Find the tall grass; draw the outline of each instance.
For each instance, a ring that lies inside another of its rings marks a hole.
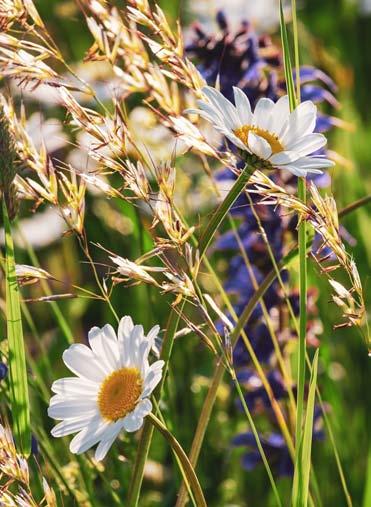
[[[329,290],[325,272],[309,261],[313,238],[311,219],[299,211],[298,242],[292,239],[282,260],[275,259],[269,235],[259,223],[273,268],[261,281],[254,280],[254,293],[240,313],[235,312],[236,298],[222,286],[230,256],[214,249],[212,240],[230,228],[246,265],[252,267],[238,231],[239,219],[230,214],[241,194],[261,181],[248,166],[240,171],[226,151],[219,151],[182,112],[200,98],[203,79],[184,53],[175,21],[180,3],[161,1],[162,10],[135,0],[119,6],[121,17],[104,2],[83,1],[76,4],[39,2],[37,7],[45,18],[45,25],[31,2],[12,5],[14,10],[3,16],[4,40],[9,35],[1,71],[18,73],[26,108],[10,107],[9,117],[19,152],[19,198],[23,198],[18,224],[30,213],[29,201],[42,207],[55,206],[66,221],[67,234],[45,248],[21,248],[8,218],[4,199],[5,265],[3,315],[7,325],[7,341],[1,340],[0,353],[10,368],[9,379],[1,381],[2,423],[10,423],[18,451],[29,459],[30,485],[13,477],[0,459],[2,496],[32,491],[38,505],[73,505],[184,506],[189,499],[193,505],[294,505],[368,505],[370,482],[363,473],[368,459],[365,428],[368,412],[364,397],[368,365],[364,347],[350,326],[332,332],[337,310],[328,311]],[[57,441],[50,436],[51,422],[46,416],[51,381],[65,374],[60,354],[70,343],[85,342],[90,327],[114,322],[127,313],[146,328],[160,323],[160,356],[165,362],[163,379],[153,395],[154,409],[138,434],[121,434],[103,463],[96,463],[89,452],[75,457],[68,449],[70,437]],[[352,133],[343,130],[330,140],[331,146],[355,162],[356,169],[335,169],[333,191],[339,195],[339,218],[358,242],[352,249],[363,280],[367,272],[368,228],[369,182],[356,160],[369,163],[366,134],[358,146]],[[286,26],[280,4],[280,27],[287,89],[292,110],[300,101],[300,79],[293,80],[292,65],[311,62],[344,77],[333,56],[308,34],[292,0],[292,25]],[[245,326],[258,306],[274,343],[274,364],[284,379],[288,397],[278,400],[270,384],[267,365],[260,361]],[[51,157],[28,138],[24,126],[25,117],[42,108],[68,134],[69,143]],[[240,339],[249,354],[256,379],[270,403],[268,412],[251,409],[245,400],[248,389],[237,373],[232,351]],[[286,300],[283,322],[298,329],[298,339],[285,342],[263,300],[276,280]],[[295,468],[293,477],[279,478],[265,442],[274,420]],[[308,346],[308,288],[316,285],[322,326],[321,353],[312,354]],[[247,471],[240,466],[241,453],[231,446],[232,437],[250,428],[263,466]],[[74,168],[70,153],[85,135],[96,163],[89,176]],[[59,93],[59,100],[50,110],[28,96],[29,90],[40,83]],[[220,193],[211,174],[228,165],[238,176],[231,187]],[[312,442],[314,413],[321,405],[327,438],[322,442]],[[177,139],[159,163],[152,143],[171,134]],[[151,127],[135,124],[131,111],[143,105],[153,112]],[[311,210],[312,202],[305,181],[299,178],[296,205]],[[18,66],[16,59],[20,48],[38,55],[32,65]],[[341,91],[347,122],[356,115],[349,91]],[[300,309],[298,323],[290,300],[291,284],[299,288]],[[15,262],[35,267],[34,275],[17,280]],[[132,263],[125,274],[109,258],[115,255]],[[48,498],[41,477],[46,476],[57,496]],[[325,21],[318,6],[313,30],[320,30]],[[266,206],[264,198],[256,205],[249,201],[259,220],[259,211]],[[116,80],[120,84],[113,95],[105,83]],[[89,67],[82,81],[70,78]],[[38,444],[31,457],[31,431]],[[285,281],[285,269],[293,275],[289,285]],[[352,413],[352,432],[344,423]],[[104,78],[87,74],[99,68]],[[144,138],[149,128],[153,128],[153,139]],[[302,19],[314,14],[306,6]],[[306,371],[310,371],[310,380],[306,391]],[[204,199],[198,209],[197,195]],[[235,410],[238,399],[243,411]],[[274,187],[269,195],[274,200]]]

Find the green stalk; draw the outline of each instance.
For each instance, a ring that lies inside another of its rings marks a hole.
[[[147,417],[143,426],[140,438],[129,489],[127,503],[128,507],[137,507],[139,500],[140,492],[143,479],[144,469],[152,439],[153,433],[153,426]],[[154,393],[154,397],[156,402],[160,400],[168,369],[169,362],[171,355],[174,339],[179,323],[180,318],[184,305],[183,301],[179,313],[174,309],[172,309],[169,318],[161,352],[161,357],[165,362],[161,381]]]
[[[64,336],[67,346],[71,345],[74,341],[74,337],[71,329],[66,319],[60,309],[56,301],[50,301],[49,304],[52,310],[54,317],[59,328],[62,332]],[[37,267],[41,267],[37,256],[31,244],[22,236],[23,241],[26,243],[26,249],[31,261],[33,266]],[[48,281],[40,278],[40,283],[42,288],[44,292],[47,296],[51,296],[52,294]],[[20,232],[20,229],[17,230]]]
[[[295,470],[293,487],[292,500],[293,507],[294,506],[306,507],[308,503],[309,491],[309,485],[311,466],[311,455],[313,424],[313,420],[317,382],[318,358],[319,350],[317,348],[311,368],[311,376],[309,388],[307,407],[304,427],[299,446],[300,450],[300,462],[295,463]]]
[[[368,457],[365,483],[364,494],[363,503],[363,507],[368,507],[371,503],[371,447],[369,443]]]
[[[218,388],[223,378],[224,372],[224,365],[220,359],[216,365],[213,377],[203,404],[189,455],[190,460],[195,468],[206,430],[216,398]],[[278,276],[277,274],[285,268],[292,264],[298,258],[298,248],[294,247],[280,262],[275,263],[274,267],[266,276],[244,309],[236,325],[236,337],[236,341],[243,330],[255,307]],[[348,502],[348,506],[351,507],[351,502],[342,469],[338,452],[336,452],[336,459],[341,479]],[[182,487],[178,497],[176,507],[182,507],[185,501],[186,489]],[[345,208],[339,212],[342,217],[353,211],[357,207],[349,207],[349,209]],[[310,249],[312,240],[306,242],[306,247],[307,251]],[[204,262],[209,262],[205,257]],[[324,411],[325,419],[328,419]],[[232,339],[232,346],[235,342]],[[228,299],[226,303],[228,307]]]
[[[199,244],[200,260],[203,257],[219,226],[245,187],[253,173],[253,169],[247,163],[233,186],[222,203],[218,206],[211,219],[206,230],[200,240]],[[152,426],[146,421],[144,424],[139,444],[128,496],[128,507],[137,507],[138,503],[143,476],[144,468],[152,438],[153,432]],[[163,374],[162,381],[156,390],[155,396],[157,401],[160,399],[172,348],[175,335],[183,308],[182,306],[179,313],[173,309],[170,315],[166,334],[163,345],[161,356],[165,363],[165,369]]]
[[[207,226],[207,228],[201,238],[199,244],[200,260],[203,257],[218,228],[241,193],[244,189],[253,173],[255,169],[246,164],[232,188],[214,213],[210,221]]]
[[[202,490],[197,477],[191,464],[186,454],[182,448],[179,443],[172,434],[156,416],[152,412],[146,417],[150,422],[166,439],[169,443],[172,449],[176,454],[182,465],[185,474],[186,474],[188,481],[192,488],[194,495],[197,507],[207,507],[207,506]]]
[[[303,220],[299,227],[299,267],[300,271],[299,286],[299,332],[298,355],[297,390],[297,401],[296,424],[295,438],[296,446],[296,465],[300,468],[301,458],[300,443],[302,439],[302,431],[304,407],[304,395],[306,367],[305,360],[306,350],[307,302],[307,273],[306,238],[306,224]],[[304,203],[306,199],[306,194],[305,181],[300,177],[298,184],[299,197]],[[299,480],[299,489],[302,484]]]
[[[293,496],[293,506],[306,507],[308,500],[308,490],[309,478],[310,455],[305,457],[309,460],[309,464],[303,462],[303,436],[304,392],[306,368],[305,362],[306,356],[307,299],[307,264],[306,241],[306,223],[303,219],[299,226],[299,265],[300,269],[299,274],[299,329],[298,360],[297,383],[297,404],[295,438],[295,466]],[[289,50],[287,33],[283,15],[282,4],[280,0],[280,10],[281,36],[283,45],[285,74],[291,110],[295,108],[300,100],[299,52],[298,39],[298,33],[296,9],[296,1],[292,0],[292,11],[296,75],[297,97],[295,94]],[[306,183],[305,178],[298,178],[298,197],[304,203],[306,203]]]
[[[232,369],[230,373],[238,394],[246,416],[253,434],[260,454],[265,468],[268,475],[275,498],[279,507],[282,507],[282,503],[278,492],[277,487],[272,474],[267,458],[261,443],[260,438],[255,425],[250,411],[248,407],[243,393],[241,387],[234,370]]]
[[[19,450],[26,457],[30,456],[31,448],[30,408],[27,377],[27,373],[21,313],[19,288],[17,283],[13,242],[10,223],[6,204],[4,196],[2,200],[3,217],[5,233],[6,271],[5,275],[6,279],[6,309],[7,333],[9,352],[10,388],[10,398],[14,430],[15,440]]]
[[[190,485],[186,474],[185,473],[184,469],[180,460],[176,453],[172,450],[174,459],[175,459],[176,463],[179,468],[182,478],[183,482],[184,482],[187,489],[188,493],[189,496],[193,506],[197,507],[192,490]],[[154,414],[159,418],[162,423],[166,426],[166,422],[165,418],[161,412],[161,411],[158,404],[155,399],[153,399],[154,409]]]
[[[225,365],[221,358],[219,358],[215,369],[213,377],[203,404],[189,454],[189,458],[193,466],[196,466],[210,417],[217,395],[218,388],[222,381],[225,371]],[[263,297],[265,293],[273,282],[276,276],[273,269],[265,278],[246,306],[237,322],[235,327],[231,335],[231,339],[232,349],[236,344],[238,339],[243,332],[244,328],[250,317],[255,307]],[[283,258],[279,264],[280,269],[286,266],[296,258],[297,252],[295,251]],[[177,500],[176,507],[184,507],[186,500],[186,489],[182,486]],[[254,353],[253,349],[251,352]]]
[[[331,424],[326,412],[320,391],[318,385],[316,391],[320,406],[322,410],[326,428],[328,432],[333,450],[340,479],[348,507],[352,507],[352,502],[347,485],[339,454],[336,444],[332,429]],[[297,333],[299,336],[299,327],[293,309],[280,273],[280,268],[278,265],[266,236],[266,234],[258,214],[255,212],[253,203],[249,195],[248,196],[252,210],[261,230],[263,238],[266,244],[273,267],[277,278],[279,282],[285,298],[292,319]],[[364,198],[352,203],[338,213],[339,217],[340,218],[366,204],[370,199],[366,199]],[[314,491],[317,495],[317,499],[320,503],[320,494],[314,470],[312,470],[311,483]],[[311,363],[308,354],[306,354],[306,363],[309,369],[311,368]],[[311,245],[311,239],[307,239],[306,246],[307,252]],[[297,249],[293,251],[295,255],[299,254]],[[253,287],[257,290],[256,286]],[[264,310],[263,303],[262,306]]]
[[[338,214],[339,219],[346,215],[371,202],[371,195],[367,195],[351,203],[339,211]]]

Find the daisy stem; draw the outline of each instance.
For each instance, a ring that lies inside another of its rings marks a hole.
[[[298,355],[297,382],[297,401],[296,422],[295,441],[296,457],[295,461],[296,465],[300,467],[301,459],[301,448],[304,402],[304,394],[306,369],[305,365],[306,345],[307,308],[307,269],[306,234],[306,223],[304,219],[299,226],[299,332]],[[306,201],[306,186],[304,178],[299,178],[298,183],[298,196],[304,204]]]
[[[230,191],[214,213],[209,223],[200,240],[199,244],[200,260],[203,257],[209,245],[220,225],[247,184],[255,169],[247,164],[246,164]]]
[[[295,464],[293,494],[293,499],[294,507],[306,507],[307,504],[308,494],[304,469],[310,466],[308,463],[303,463],[303,451],[305,432],[303,427],[304,409],[304,396],[306,369],[306,338],[307,316],[307,253],[306,244],[307,228],[305,219],[299,223],[298,243],[299,245],[299,321],[297,383],[297,403],[295,433]],[[298,27],[296,8],[296,0],[292,0],[291,5],[292,9],[293,35],[296,78],[296,97],[292,86],[288,87],[288,92],[290,96],[290,105],[292,110],[293,103],[296,107],[300,101],[300,71]],[[306,201],[306,182],[305,178],[298,178],[298,197],[305,205]],[[292,80],[292,72],[288,46],[285,49],[287,55],[285,72],[287,83]],[[298,489],[298,496],[295,495],[296,487],[296,482]],[[286,33],[285,27],[282,27],[284,33]],[[309,451],[309,461],[310,459],[310,449]]]
[[[200,260],[203,257],[215,234],[223,220],[245,187],[254,171],[247,163],[233,186],[222,203],[218,206],[200,240],[199,244]],[[153,427],[145,421],[139,443],[128,495],[128,507],[137,507],[138,504],[145,463],[148,455],[153,433]],[[178,313],[173,309],[170,315],[166,333],[161,353],[161,357],[165,362],[164,371],[162,381],[158,387],[155,394],[157,402],[160,398],[166,375],[174,338],[183,308],[183,305]]]
[[[194,467],[196,466],[203,441],[208,424],[215,401],[218,388],[224,376],[225,368],[224,364],[220,358],[216,364],[213,377],[203,404],[189,455],[190,460]],[[275,266],[266,276],[245,307],[236,324],[236,332],[232,341],[232,346],[236,343],[238,338],[246,325],[255,307],[278,276],[278,273],[289,266],[297,259],[299,254],[297,245],[281,260]],[[182,507],[186,499],[186,488],[181,488],[177,502],[177,507]],[[337,462],[340,476],[348,499],[349,494],[345,483],[344,476],[339,458],[337,457]],[[350,206],[340,211],[338,215],[342,217],[355,210],[358,206]],[[306,252],[310,249],[313,240],[306,240]],[[209,262],[206,258],[203,262]],[[339,456],[337,450],[335,455]],[[328,419],[325,414],[325,418]]]
[[[144,423],[139,442],[128,494],[128,507],[137,507],[139,500],[140,492],[143,479],[144,469],[151,443],[153,434],[153,426],[147,416]],[[167,372],[175,335],[179,324],[180,316],[183,310],[185,302],[181,303],[180,311],[178,313],[173,307],[168,320],[166,332],[162,346],[161,353],[161,358],[165,363],[161,381],[154,393],[154,397],[157,403],[160,400]]]
[[[207,507],[207,506],[202,490],[197,477],[193,468],[186,454],[183,449],[179,443],[173,435],[159,419],[151,412],[147,417],[151,424],[164,436],[179,459],[189,482],[192,487],[197,507]]]

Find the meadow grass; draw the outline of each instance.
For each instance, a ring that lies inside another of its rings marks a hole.
[[[332,187],[320,192],[301,177],[295,187],[255,165],[238,166],[236,154],[223,140],[214,141],[205,125],[183,110],[194,107],[205,83],[198,61],[185,52],[176,18],[183,3],[161,1],[159,7],[142,0],[120,5],[102,2],[17,2],[1,1],[0,71],[3,76],[2,105],[15,144],[17,176],[1,179],[4,230],[2,304],[4,335],[0,345],[1,359],[10,370],[1,381],[0,502],[6,505],[159,506],[245,506],[370,505],[371,480],[367,422],[370,414],[367,392],[369,339],[365,307],[368,301],[370,253],[369,226],[370,180],[367,174],[369,121],[349,83],[352,62],[357,76],[362,78],[360,61],[350,62],[351,50],[338,40],[346,19],[354,29],[357,13],[342,5],[339,23],[317,1],[298,10],[294,0],[288,22],[281,11],[274,38],[282,53],[287,91],[292,111],[300,103],[301,79],[293,80],[293,69],[310,63],[331,74],[340,86],[336,96],[343,108],[334,113],[340,126],[329,134],[329,149],[338,164],[329,170]],[[66,375],[61,353],[73,343],[86,343],[89,329],[109,323],[116,329],[122,316],[128,315],[147,332],[158,323],[160,330],[155,349],[163,362],[162,377],[151,396],[153,408],[138,432],[121,432],[103,462],[96,460],[90,450],[76,455],[69,450],[70,436],[58,440],[50,434],[54,421],[47,415],[52,382]],[[65,233],[42,247],[22,227],[22,219],[49,207],[57,209],[65,222]],[[242,218],[235,214],[243,196],[256,222],[269,267],[260,279],[241,232]],[[238,295],[226,289],[234,255],[215,246],[224,233],[232,236],[253,290],[240,309]],[[47,155],[49,138],[37,144],[36,133],[27,131],[26,119],[38,111],[61,127],[69,142]],[[285,233],[283,254],[278,257],[264,212],[268,208],[295,222]],[[258,309],[272,345],[270,361],[262,360],[248,326]],[[289,476],[280,476],[269,440],[272,431],[278,433],[292,470]],[[252,432],[249,450],[255,449],[256,466],[246,470],[241,464],[245,454],[231,442],[246,431]],[[249,384],[235,358],[238,345],[248,354],[255,384]],[[214,175],[227,166],[235,179],[230,185],[216,184]],[[278,316],[269,304],[270,292],[275,286],[283,302]],[[11,202],[14,183],[21,207],[16,220],[10,221]],[[272,383],[271,368],[282,377],[285,395],[278,395]],[[41,90],[58,95],[58,101],[44,102]],[[262,393],[254,406],[248,398],[258,388]],[[353,52],[363,53],[356,40],[349,39]]]

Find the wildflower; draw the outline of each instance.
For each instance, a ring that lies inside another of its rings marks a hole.
[[[333,162],[323,157],[311,155],[326,144],[326,138],[321,134],[313,132],[316,124],[317,108],[311,101],[302,102],[296,109],[290,113],[288,95],[283,96],[275,104],[271,99],[265,98],[259,99],[253,112],[248,98],[238,87],[233,87],[236,107],[214,88],[210,87],[204,87],[203,92],[208,101],[198,100],[199,109],[187,111],[198,114],[213,124],[216,129],[241,150],[247,153],[246,160],[260,168],[270,168],[286,169],[296,176],[305,176],[309,173],[322,173],[319,169],[334,166]]]
[[[272,432],[266,436],[261,435],[259,436],[261,444],[266,455],[272,465],[274,472],[279,476],[291,476],[293,473],[293,465],[287,445],[282,435],[276,432]],[[253,469],[258,465],[262,463],[262,459],[258,449],[255,437],[251,431],[239,434],[232,440],[232,445],[247,447],[247,452],[242,457],[242,467],[249,471]],[[322,409],[317,406],[315,408],[312,437],[313,441],[321,441],[324,437],[324,432],[322,428]]]
[[[149,397],[160,380],[162,375],[163,361],[156,361],[150,366],[148,362],[148,356],[159,330],[158,326],[153,327],[145,337],[142,325],[134,325],[131,318],[127,316],[120,320],[117,337],[113,328],[107,324],[103,328],[93,327],[89,333],[89,347],[82,344],[73,344],[63,353],[63,359],[66,365],[77,377],[59,379],[52,384],[52,391],[56,394],[51,398],[48,413],[50,417],[62,421],[52,429],[52,436],[61,437],[77,432],[69,445],[72,453],[83,453],[99,442],[95,454],[95,459],[99,461],[104,458],[116,437],[122,429],[128,432],[135,432],[143,425],[143,418],[153,409]]]
[[[2,362],[0,362],[0,381],[5,379],[8,373],[8,368],[6,364]]]

